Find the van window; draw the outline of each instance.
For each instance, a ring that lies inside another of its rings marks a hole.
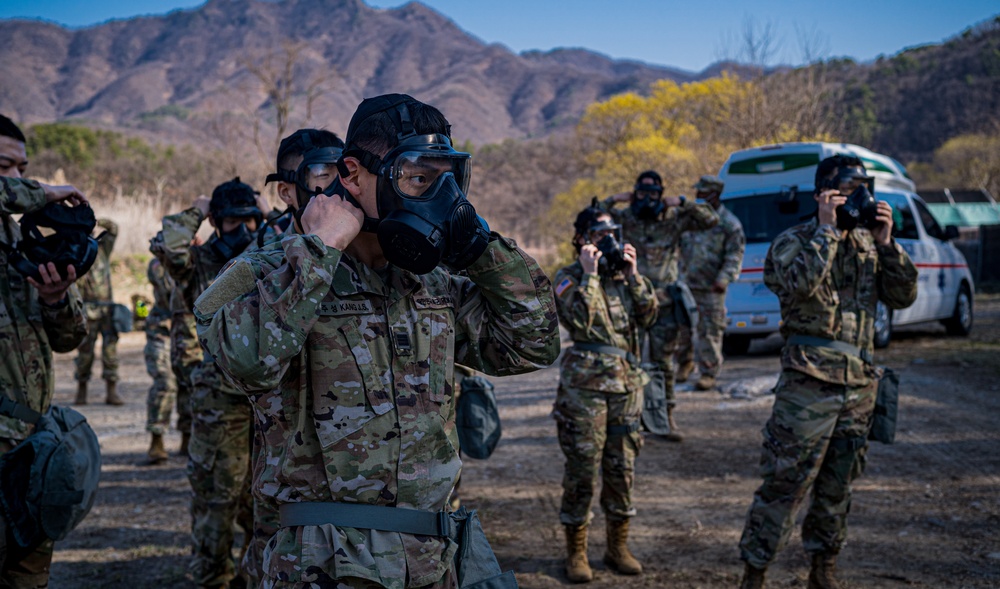
[[[919,239],[919,235],[913,214],[906,196],[890,193],[877,193],[877,199],[885,201],[893,207],[894,215],[893,237],[900,239]]]
[[[748,243],[768,243],[788,228],[803,223],[815,213],[817,206],[811,192],[797,192],[794,196],[772,193],[724,200],[723,204],[740,220]]]
[[[939,224],[924,204],[918,200],[914,200],[914,203],[926,231],[928,235],[940,240],[944,240],[944,233]]]

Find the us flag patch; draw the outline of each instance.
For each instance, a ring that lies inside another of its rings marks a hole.
[[[570,288],[573,284],[572,279],[566,278],[556,286],[555,290],[556,296],[562,296],[562,294]]]

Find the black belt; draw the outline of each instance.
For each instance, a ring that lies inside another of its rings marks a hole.
[[[437,512],[378,505],[334,502],[300,502],[283,504],[279,507],[280,523],[281,527],[330,524],[340,527],[346,527],[384,531],[426,536],[449,536],[451,531],[451,519],[448,513],[443,511]]]
[[[606,344],[587,342],[575,342],[573,346],[578,349],[591,352],[610,354],[618,356],[624,359],[632,365],[638,366],[638,359],[630,352],[618,347]]]
[[[862,350],[858,347],[842,341],[811,336],[803,335],[792,335],[787,340],[786,345],[802,345],[816,347],[823,347],[833,349],[848,355],[854,356],[870,364],[872,363],[872,356],[866,350]]]

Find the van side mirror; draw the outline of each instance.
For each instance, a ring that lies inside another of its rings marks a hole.
[[[948,225],[945,227],[943,241],[950,241],[958,238],[960,234],[957,226],[953,225]]]

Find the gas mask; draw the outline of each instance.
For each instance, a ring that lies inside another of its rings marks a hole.
[[[633,212],[638,219],[646,221],[658,219],[665,209],[665,205],[662,200],[662,196],[663,190],[662,186],[651,184],[636,184],[634,187],[633,198],[630,206]]]
[[[630,265],[624,256],[623,243],[621,232],[621,226],[605,221],[592,226],[588,233],[599,232],[608,232],[593,243],[602,254],[598,262],[598,272],[602,275],[613,275],[628,269]]]
[[[877,212],[877,202],[873,195],[874,187],[874,178],[868,176],[861,170],[855,167],[845,167],[839,171],[835,177],[824,182],[823,188],[832,189],[837,189],[846,184],[854,189],[848,196],[846,203],[835,208],[837,229],[848,231],[852,230],[859,226],[869,229],[873,228],[879,224],[876,218]]]
[[[398,145],[382,158],[356,147],[348,147],[344,155],[358,158],[367,169],[378,177],[376,194],[379,219],[366,218],[361,230],[375,233],[386,259],[393,264],[417,274],[426,274],[442,263],[453,271],[463,270],[477,260],[487,247],[490,237],[489,228],[466,197],[470,179],[470,154],[456,151],[447,135],[439,134],[418,135],[413,127],[405,102],[398,102],[385,110],[395,117],[400,139]],[[336,183],[327,192],[333,194],[345,191]],[[342,159],[338,164],[342,176],[348,175]],[[361,208],[351,197],[350,202]]]
[[[218,232],[216,238],[210,244],[211,249],[223,260],[231,260],[240,254],[253,240],[254,236],[245,223],[241,223],[235,228],[227,232],[222,231],[223,220],[246,217],[255,219],[257,227],[261,227],[263,216],[256,202],[257,193],[250,186],[243,183],[237,178],[222,184],[214,189],[209,207],[210,214],[216,225]]]
[[[50,203],[41,209],[23,215],[20,222],[22,237],[14,249],[4,245],[10,264],[21,274],[37,281],[43,281],[37,267],[42,264],[53,263],[62,279],[66,279],[68,266],[73,265],[78,277],[83,275],[90,269],[97,257],[98,241],[90,236],[96,225],[96,219],[92,208],[84,205],[71,207],[55,203]],[[48,235],[43,234],[39,227],[50,229],[55,232]]]

